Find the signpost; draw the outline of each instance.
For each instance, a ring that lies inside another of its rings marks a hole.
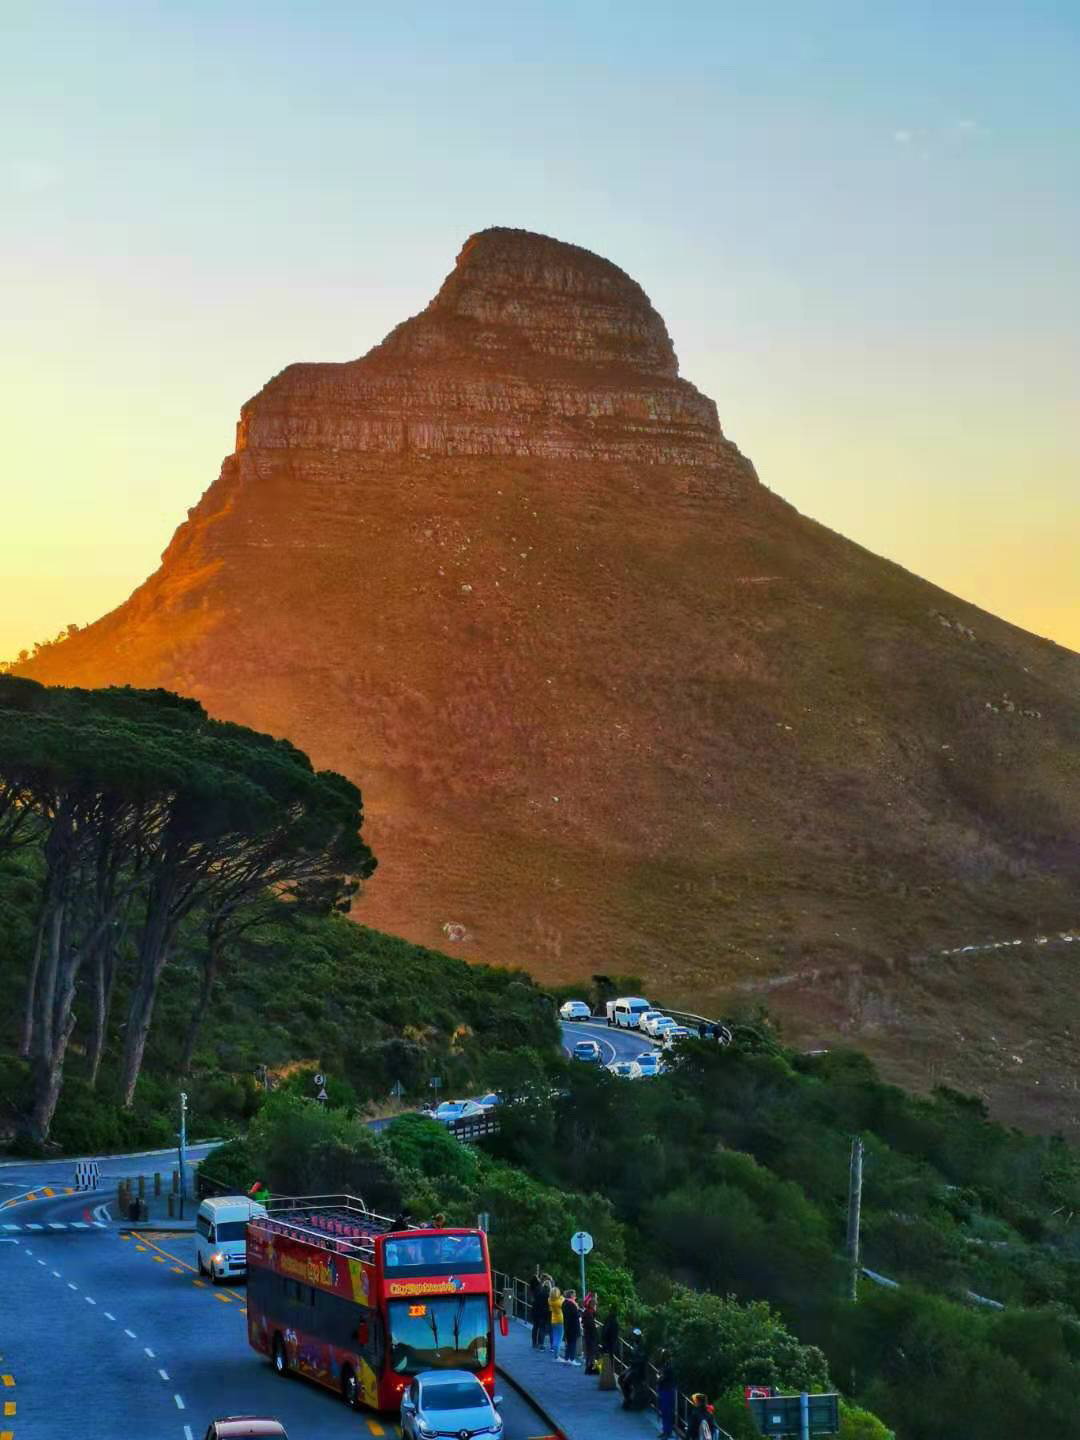
[[[325,1107],[328,1100],[328,1093],[326,1087],[326,1078],[324,1074],[320,1072],[313,1075],[313,1082],[317,1090],[317,1100]]]
[[[181,1090],[180,1097],[179,1163],[180,1199],[180,1216],[184,1216],[184,1202],[186,1191],[186,1145],[187,1141],[186,1132],[187,1094]]]
[[[812,1440],[812,1437],[834,1435],[839,1431],[838,1397],[835,1393],[803,1395],[773,1396],[766,1398],[749,1397],[747,1402],[753,1421],[762,1435],[778,1437],[796,1436],[803,1440]]]
[[[585,1272],[585,1257],[593,1248],[594,1242],[592,1236],[588,1232],[581,1230],[574,1233],[571,1237],[570,1244],[572,1251],[579,1256],[580,1264],[580,1274],[581,1292],[580,1303],[583,1304],[586,1291]]]
[[[403,1084],[400,1080],[396,1080],[390,1090],[391,1097],[397,1100],[401,1100],[405,1092]]]

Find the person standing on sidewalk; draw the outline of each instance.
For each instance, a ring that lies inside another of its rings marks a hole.
[[[616,1310],[612,1305],[602,1328],[600,1339],[602,1357],[599,1389],[604,1390],[612,1390],[616,1389],[615,1368],[615,1360],[619,1345],[619,1326]]]
[[[581,1320],[584,1352],[584,1374],[596,1374],[599,1369],[598,1357],[599,1351],[599,1328],[596,1311],[596,1298],[591,1292],[585,1299]]]
[[[677,1387],[674,1369],[668,1350],[663,1350],[659,1358],[660,1363],[657,1387],[657,1406],[661,1427],[660,1440],[675,1440],[676,1430]]]
[[[562,1310],[565,1340],[565,1362],[576,1366],[581,1363],[576,1356],[581,1334],[581,1317],[574,1289],[565,1294]]]
[[[557,1285],[553,1283],[549,1297],[549,1303],[551,1347],[552,1354],[557,1360],[561,1360],[561,1349],[563,1333],[563,1296]]]
[[[535,1350],[543,1347],[549,1323],[548,1290],[544,1282],[544,1277],[538,1273],[530,1281],[530,1318],[532,1325],[532,1345]]]

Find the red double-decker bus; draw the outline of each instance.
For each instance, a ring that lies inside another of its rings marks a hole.
[[[293,1198],[269,1203],[266,1215],[254,1217],[247,1226],[248,1332],[250,1345],[270,1358],[279,1374],[301,1374],[339,1393],[352,1406],[394,1412],[414,1373],[441,1368],[466,1370],[476,1374],[491,1395],[494,1389],[493,1293],[486,1235],[475,1229],[412,1227],[396,1230],[392,1221],[371,1213],[353,1196]]]

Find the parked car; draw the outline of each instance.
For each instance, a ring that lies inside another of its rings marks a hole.
[[[457,1120],[469,1118],[477,1118],[486,1114],[485,1109],[474,1100],[454,1100],[444,1101],[432,1110],[428,1112],[432,1118],[448,1125]]]
[[[402,1440],[423,1440],[432,1436],[502,1436],[503,1424],[496,1410],[503,1398],[497,1394],[492,1401],[478,1377],[466,1371],[447,1369],[421,1372],[414,1378],[402,1396],[400,1417]]]
[[[561,1019],[565,1021],[581,1021],[590,1019],[592,1013],[588,1004],[584,1001],[577,999],[571,999],[566,1001],[560,1006],[559,1013]]]
[[[496,1108],[501,1102],[500,1096],[496,1093],[492,1092],[478,1098],[475,1103],[486,1113]]]
[[[641,1073],[640,1068],[635,1061],[623,1060],[617,1060],[606,1067],[609,1072],[619,1078],[631,1079],[640,1077]]]
[[[669,1016],[655,1013],[643,1030],[650,1038],[657,1039],[661,1038],[664,1030],[673,1027],[678,1023]]]
[[[647,1031],[649,1026],[657,1020],[669,1018],[662,1011],[655,1009],[650,1009],[640,1014],[638,1022],[638,1028],[643,1031]]]
[[[601,1059],[600,1045],[594,1040],[582,1040],[576,1042],[571,1053],[574,1060],[590,1063],[599,1063]]]
[[[663,1063],[658,1053],[654,1051],[645,1051],[634,1058],[642,1077],[648,1077],[655,1076],[663,1072]]]
[[[664,1049],[670,1049],[682,1041],[691,1038],[692,1032],[684,1026],[674,1025],[664,1030],[662,1042]]]
[[[606,1017],[608,1025],[623,1028],[637,1028],[641,1016],[652,1008],[649,1001],[642,997],[627,996],[608,1001],[606,1005]]]
[[[241,1440],[241,1437],[262,1437],[262,1440],[287,1440],[287,1433],[283,1425],[276,1419],[252,1416],[231,1416],[212,1421],[203,1440]]]

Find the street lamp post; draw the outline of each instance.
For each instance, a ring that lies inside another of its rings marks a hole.
[[[187,1092],[180,1091],[179,1164],[180,1190],[180,1214],[182,1219],[184,1212],[184,1203],[186,1192],[186,1145],[187,1141],[186,1130]]]

